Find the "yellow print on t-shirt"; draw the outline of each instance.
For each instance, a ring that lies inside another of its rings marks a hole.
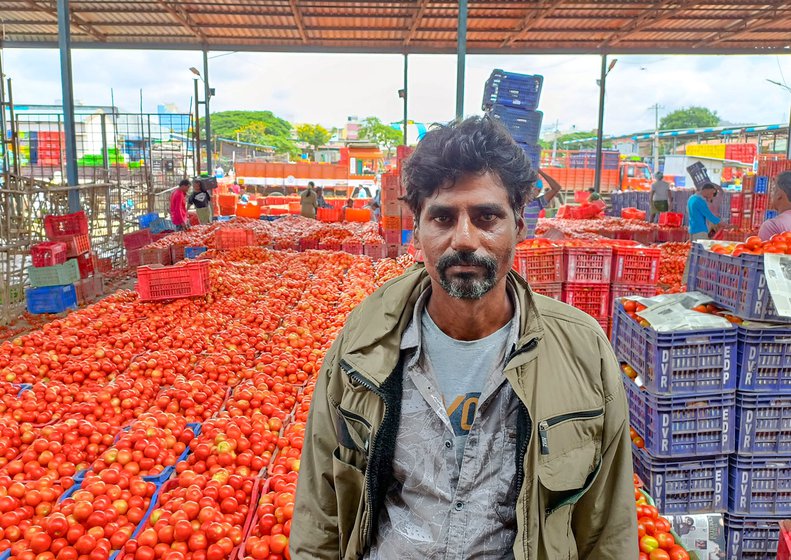
[[[453,427],[455,436],[459,436],[468,434],[472,426],[477,408],[480,392],[472,392],[465,395],[458,395],[447,408],[447,413]]]

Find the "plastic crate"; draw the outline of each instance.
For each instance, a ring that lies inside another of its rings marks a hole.
[[[538,105],[543,82],[543,76],[522,74],[507,72],[498,69],[493,71],[485,84],[482,105],[482,110],[487,110],[495,103],[499,102],[534,110]]]
[[[77,235],[87,235],[89,232],[87,218],[83,210],[75,213],[64,215],[48,215],[44,217],[44,226],[47,237],[51,240],[56,240],[61,237],[67,237]]]
[[[141,265],[141,256],[142,248],[137,250],[127,250],[126,252],[127,266],[131,268],[135,268]]]
[[[777,560],[791,560],[791,520],[784,520],[780,522],[780,530],[777,553]]]
[[[158,264],[167,266],[171,264],[171,254],[170,247],[146,247],[139,250],[139,265],[153,265]]]
[[[719,393],[736,390],[736,379],[737,333],[735,328],[713,329],[689,331],[658,332],[649,327],[642,327],[628,315],[620,302],[616,302],[612,338],[617,357],[632,366],[641,377],[647,389],[657,394],[696,395],[703,393]]]
[[[591,284],[610,284],[613,255],[613,250],[608,247],[603,248],[581,247],[564,247],[563,253],[564,269],[563,281],[568,282],[575,282]]]
[[[363,244],[358,241],[349,241],[342,243],[341,248],[342,251],[355,255],[363,255]]]
[[[240,217],[243,217],[255,219],[259,219],[261,215],[262,210],[260,206],[253,204],[241,204],[236,207],[235,214]]]
[[[137,272],[138,282],[136,289],[142,301],[152,301],[165,300],[206,295],[209,290],[209,262],[204,260],[190,261],[169,267],[140,267]]]
[[[96,257],[92,252],[88,252],[71,259],[76,261],[78,265],[80,277],[84,279],[96,273],[97,267]]]
[[[787,393],[791,392],[791,326],[787,325],[774,328],[752,328],[748,325],[739,325],[737,330],[738,372],[738,389],[744,391],[783,392]]]
[[[682,225],[684,216],[682,213],[668,212],[664,212],[659,214],[659,218],[658,223],[660,226],[675,227],[679,227]]]
[[[559,283],[563,281],[563,247],[550,247],[520,248],[518,245],[515,254],[515,268],[520,275],[531,284]]]
[[[52,286],[26,289],[25,293],[28,312],[32,314],[61,313],[69,309],[76,309],[77,305],[76,292],[73,284],[62,286]]]
[[[181,261],[185,260],[185,245],[174,245],[176,244],[170,246],[171,256],[171,263],[174,264]]]
[[[563,283],[562,292],[562,301],[579,309],[590,315],[595,319],[600,320],[609,320],[609,295],[610,289],[609,285],[601,284],[579,283]]]
[[[143,215],[138,218],[138,223],[141,230],[147,228],[160,217],[156,212],[153,213],[149,213]]]
[[[316,217],[319,221],[328,223],[341,221],[342,210],[337,208],[318,208],[316,212]]]
[[[623,377],[629,408],[630,421],[636,431],[644,438],[646,451],[656,458],[686,458],[729,454],[735,450],[735,397],[734,393],[691,396],[668,396],[656,395],[639,387],[625,375]]]
[[[688,291],[699,291],[711,297],[717,305],[744,319],[762,321],[788,322],[788,318],[777,314],[764,274],[763,255],[753,255],[743,254],[737,257],[707,251],[700,243],[694,243],[691,251],[688,286]]]
[[[367,243],[363,245],[363,254],[368,256],[374,260],[378,260],[387,257],[387,246],[383,243],[375,243],[369,244]]]
[[[255,234],[253,230],[248,229],[222,228],[216,231],[215,236],[215,246],[217,250],[228,250],[242,247],[255,245]]]
[[[537,170],[540,166],[541,154],[541,146],[516,142],[522,149],[525,153],[530,163],[532,168]]]
[[[508,130],[515,141],[526,144],[532,145],[537,144],[540,136],[543,117],[543,113],[539,111],[527,110],[496,104],[491,109],[490,115],[501,122]]]
[[[298,250],[303,252],[309,250],[315,250],[319,248],[319,241],[313,239],[301,238],[298,242]]]
[[[672,242],[685,242],[689,240],[689,231],[685,228],[659,228],[657,231],[657,242],[661,243]]]
[[[688,173],[693,180],[695,188],[699,189],[706,183],[710,182],[710,180],[706,169],[703,163],[699,162],[696,162],[686,168]]]
[[[656,285],[658,281],[661,252],[658,248],[615,246],[613,250],[611,279],[614,284],[622,284],[630,286],[645,285]]]
[[[672,461],[655,459],[643,450],[633,448],[634,471],[643,480],[647,491],[654,500],[659,511],[665,515],[723,512],[727,510],[728,468],[728,457],[723,455],[705,459]]]
[[[29,284],[34,287],[57,286],[72,284],[80,279],[80,271],[76,259],[72,259],[63,264],[46,267],[28,267]]]
[[[77,297],[77,301],[79,305],[85,305],[94,301],[104,293],[104,278],[100,275],[95,275],[88,278],[82,279],[74,284]]]
[[[763,516],[744,516],[727,512],[724,516],[724,523],[726,534],[728,560],[782,560],[776,555],[778,548],[778,538],[780,531],[779,523],[782,519]]]
[[[530,286],[531,290],[536,293],[562,302],[562,296],[563,294],[561,282],[539,283],[532,283],[531,281]]]
[[[754,192],[758,194],[764,194],[768,192],[769,182],[769,176],[757,176],[755,182],[755,187]]]
[[[197,247],[184,247],[184,259],[194,259],[198,257],[207,251],[207,247]]]
[[[58,265],[65,263],[67,258],[67,247],[65,243],[61,242],[43,242],[32,246],[30,251],[32,262],[34,267],[46,267]]]
[[[736,398],[736,408],[737,452],[741,454],[780,455],[791,456],[791,395],[782,395],[738,392]]]
[[[65,237],[60,237],[53,240],[65,243],[67,248],[67,258],[76,257],[91,250],[90,236],[86,234],[80,234],[82,235],[77,235]]]
[[[638,286],[612,285],[610,297],[611,305],[611,317],[614,317],[616,305],[621,298],[633,296],[644,297],[653,297],[657,291],[655,286]]]
[[[320,241],[318,244],[318,249],[322,250],[333,251],[341,251],[341,247],[342,247],[341,243],[336,242],[324,241]],[[365,252],[365,245],[364,247],[364,254]],[[373,250],[376,251],[376,249]]]
[[[776,457],[751,457],[735,455],[729,459],[729,512],[742,514],[775,515],[791,515],[791,455]]]
[[[152,235],[150,229],[143,229],[123,235],[123,242],[124,248],[128,251],[138,249],[144,247],[152,242]]]

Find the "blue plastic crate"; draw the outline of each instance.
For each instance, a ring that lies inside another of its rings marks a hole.
[[[482,110],[488,110],[493,104],[498,103],[529,109],[534,109],[538,107],[543,81],[543,76],[522,74],[494,70],[485,83],[482,104]]]
[[[780,530],[779,523],[783,518],[744,516],[726,512],[724,519],[726,534],[728,560],[776,560]]]
[[[634,472],[647,484],[645,489],[654,500],[658,509],[665,515],[722,512],[727,511],[728,467],[728,458],[724,455],[703,459],[679,460],[667,460],[655,459],[643,450],[633,447]]]
[[[757,176],[755,181],[755,185],[754,192],[757,194],[764,194],[768,192],[769,180],[769,176]]]
[[[656,458],[687,458],[728,454],[735,450],[735,394],[688,396],[684,397],[655,395],[639,387],[627,377],[623,376],[629,408],[630,421],[635,430],[644,438],[646,451]]]
[[[738,338],[738,380],[737,389],[741,391],[776,392],[791,393],[791,325],[772,328],[752,328],[748,325],[739,325],[737,334]]]
[[[736,400],[737,453],[744,454],[781,455],[791,456],[791,395],[785,395],[738,392]]]
[[[139,217],[138,221],[140,229],[148,228],[151,224],[159,218],[159,214],[155,213],[151,213],[145,214]]]
[[[490,115],[498,120],[508,129],[515,141],[527,144],[537,144],[540,136],[543,117],[543,113],[539,111],[517,109],[495,104],[491,110]]]
[[[743,254],[737,257],[715,253],[708,251],[699,243],[693,243],[690,260],[688,287],[688,291],[699,291],[711,297],[717,305],[744,319],[762,321],[788,322],[789,318],[777,314],[764,274],[763,255],[755,255]]]
[[[184,252],[184,259],[195,259],[203,253],[207,251],[207,247],[185,247]]]
[[[729,458],[729,512],[734,513],[756,515],[791,515],[791,455],[775,457],[751,457],[735,455]]]
[[[647,389],[657,394],[694,395],[735,391],[737,378],[737,329],[733,328],[687,331],[658,332],[649,327],[642,327],[627,314],[621,301],[616,301],[611,338],[617,357],[634,368],[641,377]]]
[[[28,383],[23,383],[21,384],[16,384],[15,387],[19,389],[18,390],[17,397],[26,391],[32,389],[33,385]]]
[[[533,145],[518,143],[518,144],[523,150],[526,154],[531,165],[532,169],[538,170],[540,166],[541,152],[541,147]]]
[[[155,492],[150,499],[150,503],[142,519],[130,536],[130,540],[136,538],[146,525],[158,502],[160,494],[164,484],[157,484]],[[116,550],[111,553],[108,560],[115,560],[120,554],[122,550]]]
[[[401,233],[401,244],[404,245],[408,245],[411,243],[413,234],[413,230],[402,230]]]
[[[25,291],[28,312],[32,314],[60,313],[70,309],[78,309],[75,286],[70,284],[63,286],[52,286],[36,288],[30,288]]]
[[[232,221],[235,217],[236,216],[219,216],[215,217],[216,221],[221,222],[228,222]]]
[[[176,231],[177,227],[171,220],[163,218],[157,218],[150,224],[149,228],[152,234],[158,234],[166,232]]]

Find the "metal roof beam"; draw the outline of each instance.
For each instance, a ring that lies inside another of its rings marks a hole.
[[[660,0],[655,2],[652,8],[645,11],[636,17],[627,25],[612,34],[600,43],[599,47],[603,49],[612,46],[616,45],[621,42],[627,37],[657,23],[667,20],[672,19],[676,11],[695,3],[696,0]]]
[[[725,30],[712,33],[705,38],[694,45],[694,47],[698,47],[715,44],[719,44],[725,41],[744,36],[778,22],[787,20],[789,16],[779,17],[780,8],[787,6],[782,2],[775,2],[774,5],[765,8],[754,13],[731,25]]]
[[[429,2],[429,0],[418,0],[417,9],[411,21],[405,38],[404,39],[404,44],[407,45],[413,40],[417,29],[422,19]]]
[[[299,8],[297,4],[297,0],[289,0],[289,3],[293,17],[295,21],[299,35],[303,43],[307,43],[308,39],[302,15]]]
[[[73,9],[70,10],[69,19],[71,24],[93,37],[99,41],[103,42],[107,40],[107,36],[97,30],[88,22],[74,13]],[[43,6],[34,0],[23,0],[25,4],[38,11],[48,14],[54,18],[56,24],[58,18],[57,9],[54,9],[48,6]]]
[[[523,18],[520,24],[502,43],[502,47],[511,46],[517,41],[525,37],[535,26],[555,12],[565,0],[540,0],[539,5],[528,12]]]
[[[190,16],[180,5],[178,7],[174,7],[166,0],[157,0],[157,3],[166,10],[169,15],[178,23],[192,34],[199,38],[202,42],[207,43],[208,39],[198,26],[197,26],[191,21]]]

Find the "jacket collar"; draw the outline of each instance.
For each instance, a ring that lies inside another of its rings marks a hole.
[[[430,280],[424,266],[419,264],[412,267],[401,276],[385,284],[360,304],[350,316],[344,328],[345,350],[342,359],[351,367],[372,382],[380,386],[396,367],[400,354],[401,339],[413,316],[415,306],[420,296],[430,285]],[[510,271],[507,280],[520,305],[520,325],[517,349],[543,336],[543,323],[534,301],[528,284],[516,272]]]

